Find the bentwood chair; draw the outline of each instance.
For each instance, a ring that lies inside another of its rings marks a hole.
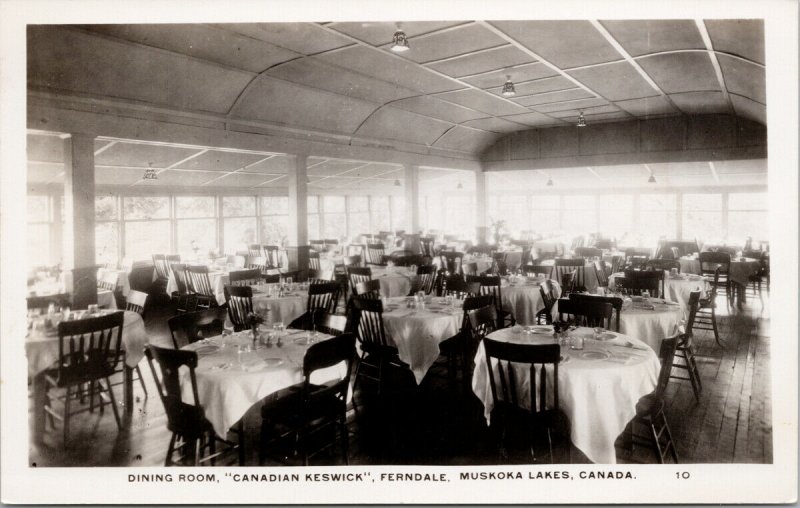
[[[203,339],[217,336],[222,334],[228,310],[223,307],[216,307],[216,308],[186,313],[173,317],[168,320],[168,325],[173,343],[174,349],[179,349],[189,344]]]
[[[558,301],[558,308],[560,319],[564,319],[564,315],[571,315],[580,323],[584,326],[595,327],[600,327],[611,330],[611,321],[614,309],[611,303],[600,301],[594,301],[594,299],[583,299],[561,298]]]
[[[252,286],[260,284],[263,280],[261,270],[257,269],[251,269],[231,271],[229,277],[229,282],[231,286]]]
[[[244,465],[244,437],[242,421],[232,431],[238,435],[238,444],[226,440],[216,434],[211,423],[205,416],[203,407],[199,401],[198,389],[195,370],[198,364],[197,352],[175,349],[162,348],[154,345],[147,345],[145,353],[167,416],[167,429],[172,433],[165,459],[164,466],[183,465],[199,466],[207,462],[214,466],[219,456],[238,449],[238,465]],[[191,383],[192,403],[184,402],[182,387],[182,381],[186,368]],[[160,377],[154,364],[154,360],[159,365]],[[217,451],[217,443],[223,445],[223,449]],[[176,459],[175,452],[180,454]]]
[[[688,303],[688,316],[684,333],[679,338],[675,356],[682,361],[673,363],[673,372],[670,376],[671,379],[678,379],[690,381],[695,399],[699,402],[700,394],[702,391],[702,385],[695,357],[692,332],[698,309],[700,298],[700,290],[690,292],[690,297]],[[675,369],[685,370],[687,373],[687,377],[679,376],[674,374]]]
[[[559,391],[558,383],[559,379],[560,347],[556,344],[519,344],[499,341],[484,336],[483,341],[486,365],[489,375],[490,391],[494,407],[492,413],[492,426],[498,430],[501,457],[506,455],[506,436],[513,427],[520,427],[523,435],[530,439],[529,448],[535,460],[534,437],[546,436],[549,449],[551,463],[555,463],[553,443],[554,437],[562,449],[569,450],[569,421],[560,408]],[[524,384],[529,384],[526,390],[530,397],[530,400],[522,400]],[[547,401],[553,401],[548,406]]]
[[[280,391],[262,406],[261,446],[259,455],[262,465],[269,444],[282,436],[291,435],[295,436],[295,442],[300,449],[304,465],[308,466],[312,454],[310,449],[311,435],[331,425],[337,425],[344,463],[349,466],[348,447],[349,434],[346,423],[347,401],[353,364],[356,354],[355,344],[356,338],[349,332],[311,345],[305,353],[303,359],[303,381]],[[313,373],[342,363],[345,365],[345,373],[341,378],[324,383],[315,383],[311,381]]]
[[[224,292],[227,305],[229,318],[236,332],[249,329],[250,325],[248,316],[253,312],[253,305],[252,298],[253,294],[252,287],[248,286],[238,286],[224,285]]]
[[[501,287],[501,278],[498,276],[467,276],[466,280],[467,284],[476,283],[480,284],[480,291],[481,295],[487,295],[492,297],[498,319],[497,324],[497,329],[513,326],[516,322],[511,312],[504,310],[503,305]]]
[[[585,291],[584,274],[585,260],[582,258],[555,258],[554,268],[557,280],[563,288],[565,285],[563,280],[563,276],[568,273],[573,273],[571,281],[571,286],[573,291]]]
[[[216,296],[214,293],[209,276],[209,271],[207,266],[196,266],[188,265],[185,270],[189,283],[189,289],[193,294],[198,307],[203,308],[209,308],[217,306]]]
[[[670,453],[676,465],[679,461],[675,446],[664,410],[665,406],[664,396],[673,366],[675,353],[679,340],[678,336],[662,340],[659,355],[661,363],[661,369],[655,391],[641,398],[636,405],[636,414],[631,424],[628,439],[632,450],[635,444],[643,444],[650,447],[655,454],[659,462],[663,464]],[[645,426],[648,430],[647,436],[643,436],[636,433],[636,425]]]
[[[111,405],[118,429],[121,429],[121,422],[113,392],[110,378],[117,370],[122,354],[121,345],[124,320],[124,313],[120,311],[98,317],[60,322],[58,326],[59,350],[57,364],[44,372],[45,387],[44,410],[49,418],[51,425],[55,428],[54,419],[62,421],[63,438],[65,447],[69,442],[70,418],[75,414],[87,411],[94,412],[96,395],[99,400],[99,409],[102,414],[106,405]],[[84,399],[83,388],[85,384],[89,384],[89,406],[78,409],[73,409],[73,404]],[[64,404],[61,413],[54,406],[54,401]],[[51,391],[64,389],[63,395],[53,395]]]
[[[400,359],[397,348],[391,344],[386,334],[382,317],[383,311],[382,301],[378,299],[372,299],[354,298],[350,309],[351,317],[349,321],[348,328],[356,333],[362,353],[355,375],[353,390],[355,390],[361,375],[378,383],[378,395],[382,393],[384,386],[384,370],[393,367],[406,370],[410,367]]]

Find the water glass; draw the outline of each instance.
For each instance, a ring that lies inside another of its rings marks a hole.
[[[91,315],[97,314],[99,311],[99,306],[96,304],[89,304],[87,308],[88,313]]]
[[[585,340],[583,335],[578,335],[570,337],[570,345],[571,349],[578,350],[584,350],[584,342]]]

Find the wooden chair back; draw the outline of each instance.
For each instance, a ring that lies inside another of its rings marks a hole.
[[[368,281],[357,283],[355,290],[355,296],[359,298],[375,299],[379,299],[381,295],[381,288],[380,281],[376,280],[368,280]]]
[[[190,285],[186,271],[186,264],[174,263],[170,265],[170,267],[176,282],[177,290],[178,295],[186,295],[190,294]]]
[[[487,337],[491,333],[497,329],[497,313],[493,304],[491,305],[485,305],[476,309],[470,310],[465,310],[469,320],[472,343],[476,344]],[[483,302],[475,302],[478,303],[485,303]]]
[[[431,265],[418,265],[417,270],[417,284],[418,290],[424,291],[428,296],[432,293],[435,287],[437,271],[435,266]]]
[[[466,280],[467,284],[476,283],[480,285],[480,294],[486,296],[490,296],[498,315],[502,309],[501,278],[498,276],[467,276]]]
[[[352,256],[345,256],[343,259],[343,263],[345,268],[352,267],[362,267],[362,257],[359,255],[354,255]]]
[[[135,312],[141,315],[145,312],[144,311],[149,294],[135,290],[130,290],[130,291],[126,298],[126,306],[125,310]]]
[[[563,319],[565,315],[570,315],[576,318],[576,320],[584,326],[595,327],[600,327],[611,330],[611,321],[614,309],[611,303],[600,301],[594,301],[594,299],[583,299],[561,298],[558,301],[558,309],[560,318]]]
[[[228,310],[223,307],[217,307],[211,309],[183,314],[173,317],[168,320],[168,324],[175,349],[179,349],[189,344],[205,338],[209,338],[220,335],[222,333]]]
[[[572,273],[571,283],[572,287],[577,289],[584,287],[584,274],[585,260],[582,258],[557,258],[554,263],[554,267],[557,281],[564,287],[566,286],[563,281],[563,276],[568,273]]]
[[[107,290],[115,292],[119,277],[119,273],[115,271],[104,271],[101,277],[97,279],[97,289]]]
[[[714,275],[718,267],[719,269],[719,274],[718,283],[726,284],[728,279],[728,275],[730,271],[731,255],[723,252],[701,252],[699,255],[699,259],[701,267],[701,274],[706,275]]]
[[[607,288],[609,284],[609,273],[606,262],[601,259],[594,261],[593,266],[594,270],[599,287]]]
[[[699,289],[694,291],[690,292],[690,296],[687,304],[687,308],[688,316],[686,321],[685,330],[685,334],[689,336],[693,336],[693,328],[699,306],[699,303],[701,291]]]
[[[356,286],[360,283],[372,280],[371,267],[359,267],[353,266],[351,267],[346,267],[346,270],[351,291],[354,296],[356,293]]]
[[[120,359],[121,344],[124,321],[124,312],[119,311],[92,318],[60,322],[58,328],[59,346],[57,368],[57,382],[60,387],[69,384],[74,385],[78,380],[91,381],[107,377],[114,373]]]
[[[70,306],[70,295],[65,293],[61,293],[59,294],[41,296],[30,296],[26,298],[27,305],[27,309],[31,309],[48,310],[50,303],[54,304],[57,309]]]
[[[322,309],[331,314],[335,313],[339,297],[339,284],[335,282],[329,282],[325,283],[316,283],[309,285],[306,311],[312,311],[316,309]]]
[[[345,332],[347,328],[347,316],[332,314],[318,310],[313,314],[313,321],[315,329],[320,332],[332,335],[339,335]]]
[[[625,282],[623,283],[629,294],[640,295],[644,291],[648,291],[651,297],[660,298],[664,293],[664,271],[649,271],[625,270]]]
[[[189,440],[203,433],[206,421],[204,415],[203,409],[199,402],[197,383],[195,370],[198,364],[197,352],[184,350],[164,348],[149,344],[145,349],[145,354],[167,417],[167,426],[170,431],[180,434],[185,439]],[[188,371],[193,403],[184,402],[182,384],[185,369]],[[154,359],[159,366],[160,376],[154,364]]]
[[[375,243],[373,244],[367,244],[366,256],[366,260],[367,264],[376,265],[385,265],[385,248],[383,244],[379,243]]]
[[[670,272],[674,267],[680,273],[681,269],[679,260],[674,259],[650,259],[645,264],[645,269],[652,271],[665,271]]]
[[[428,256],[432,258],[435,255],[434,250],[434,237],[420,237],[419,242],[420,240],[420,253],[424,256]]]
[[[303,363],[304,386],[301,398],[305,407],[300,409],[300,415],[318,415],[320,411],[309,408],[320,404],[323,409],[335,416],[345,411],[353,364],[356,356],[356,350],[355,346],[356,338],[352,333],[343,333],[343,334],[312,344],[305,353]],[[312,374],[316,371],[335,366],[343,362],[346,366],[344,374],[339,380],[318,385],[311,383]],[[331,407],[331,400],[335,400],[338,407]]]
[[[263,257],[264,255],[260,244],[251,244],[249,245],[248,246],[248,255],[252,260],[252,258],[256,258]]]
[[[552,276],[553,266],[541,265],[523,265],[522,268],[523,273],[527,276],[532,276],[540,274],[544,274],[546,278],[550,278]]]
[[[199,266],[187,265],[185,272],[188,277],[190,292],[209,297],[215,297],[209,276],[209,271],[207,266]]]
[[[440,254],[441,268],[445,270],[445,272],[451,275],[461,275],[462,271],[463,253],[452,251],[451,252],[445,251]]]
[[[539,289],[541,298],[545,308],[546,314],[550,315],[552,312],[552,308],[556,301],[556,297],[554,292],[554,288],[551,280],[547,279],[540,285]]]
[[[352,322],[348,327],[354,330],[363,350],[368,352],[373,351],[378,348],[384,348],[391,347],[386,335],[382,318],[383,310],[382,300],[377,299],[373,299],[353,298],[351,311],[352,315]]]
[[[229,275],[229,281],[231,286],[252,286],[261,284],[263,280],[261,271],[256,268],[251,269],[231,271]]]
[[[164,281],[167,280],[169,276],[169,269],[167,263],[165,254],[153,254],[152,257],[157,279]]]
[[[475,283],[469,284],[459,275],[450,275],[443,278],[443,296],[447,296],[450,295],[460,299],[470,296],[476,296],[480,295],[480,283]]]
[[[261,245],[262,249],[265,255],[267,263],[269,268],[274,269],[279,268],[281,264],[280,261],[280,247],[272,245]]]
[[[598,259],[602,257],[603,253],[600,248],[592,247],[577,247],[574,251],[575,256],[583,258],[596,258]]]
[[[251,286],[239,286],[225,285],[224,288],[225,299],[228,307],[228,314],[235,331],[249,330],[248,315],[253,312],[253,307],[252,296],[253,294]]]
[[[569,300],[580,301],[601,302],[610,304],[615,312],[616,317],[615,320],[615,330],[619,332],[620,330],[620,322],[623,303],[623,299],[619,297],[590,295],[577,293],[573,293],[569,295]]]
[[[309,251],[309,269],[316,270],[321,270],[321,266],[320,253],[315,251]]]

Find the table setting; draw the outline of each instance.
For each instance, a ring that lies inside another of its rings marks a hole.
[[[395,297],[408,295],[413,286],[413,283],[416,278],[416,267],[388,266],[382,267],[371,267],[372,279],[380,281],[382,295],[388,297]]]
[[[616,460],[614,442],[635,414],[635,406],[639,399],[655,389],[660,365],[657,355],[644,342],[630,335],[599,329],[572,327],[567,324],[556,333],[553,325],[505,328],[489,334],[492,339],[507,342],[526,344],[560,344],[561,358],[559,365],[559,394],[561,410],[569,417],[572,443],[596,463],[615,464]],[[482,342],[476,354],[472,390],[484,405],[484,416],[489,424],[493,406],[485,353]],[[526,408],[530,403],[530,366],[513,363],[516,376],[518,398]],[[552,383],[552,369],[547,369],[548,383]]]
[[[281,283],[275,284],[261,284],[253,286],[253,307],[256,312],[263,316],[269,315],[268,319],[277,322],[281,321],[290,322],[303,314],[306,310],[308,298],[308,285],[304,283]]]

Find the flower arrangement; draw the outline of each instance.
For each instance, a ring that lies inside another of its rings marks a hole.
[[[557,321],[553,321],[554,336],[558,336],[559,334],[564,333],[575,327],[575,323],[570,320],[559,320]]]
[[[252,331],[253,337],[253,341],[257,341],[258,326],[264,323],[264,318],[258,314],[254,312],[249,312],[247,315],[247,322]]]
[[[501,232],[505,229],[506,224],[505,220],[500,219],[496,220],[491,220],[490,227],[494,244],[499,244]]]

